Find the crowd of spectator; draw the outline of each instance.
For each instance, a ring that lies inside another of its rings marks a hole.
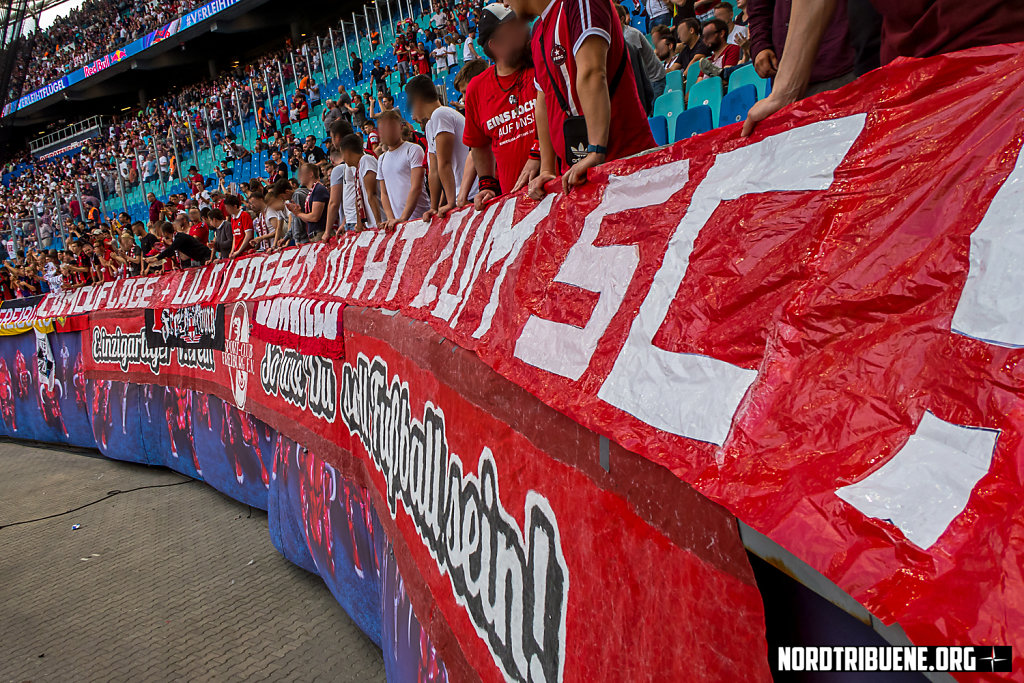
[[[53,81],[126,45],[203,4],[204,0],[90,0],[42,29],[37,27],[25,36],[11,83],[22,83],[21,92],[11,94],[13,99]]]
[[[929,41],[926,48],[889,45],[884,29],[899,17],[882,9],[875,16],[875,54],[845,26],[855,23],[845,7],[832,3],[827,18],[809,12],[804,0],[793,0],[791,8],[761,0],[737,0],[736,6],[712,0],[649,1],[643,9],[651,37],[634,28],[633,14],[606,0],[517,0],[482,7],[433,1],[429,27],[403,21],[396,30],[394,71],[376,59],[367,75],[357,54],[350,55],[354,80],[371,79],[371,93],[339,87],[337,95],[319,92],[318,56],[305,45],[269,55],[210,81],[182,89],[114,123],[73,157],[33,163],[0,194],[0,215],[12,217],[11,229],[31,214],[48,222],[30,249],[12,254],[0,275],[0,297],[25,296],[283,248],[312,241],[329,241],[349,230],[392,229],[404,220],[429,220],[471,203],[479,210],[497,195],[524,189],[535,200],[552,191],[569,192],[587,181],[588,171],[599,164],[654,148],[647,117],[669,71],[699,66],[699,78],[722,77],[747,62],[765,77],[777,76],[787,102],[847,82],[888,50],[909,56],[942,50]],[[102,193],[138,183],[151,183],[146,216],[121,214],[106,221],[98,209]],[[213,181],[177,165],[178,150],[221,145],[227,154]],[[1024,11],[1011,14],[997,40],[980,32],[973,45],[1024,39]],[[264,151],[270,156],[259,177],[235,177],[234,164]],[[322,102],[322,138],[292,131]],[[226,124],[244,120],[254,108],[255,132],[245,141],[223,133]],[[431,77],[455,70],[459,101],[450,103]],[[48,250],[54,237],[55,197],[68,239],[64,252]],[[161,200],[155,190],[168,178],[185,179],[188,190]],[[802,45],[803,35],[785,31],[796,24],[832,38]],[[279,83],[294,79],[298,86],[292,98],[283,98]],[[395,105],[396,82],[408,104],[406,118]],[[768,113],[751,111],[744,134]],[[778,107],[781,99],[767,99],[754,107]]]

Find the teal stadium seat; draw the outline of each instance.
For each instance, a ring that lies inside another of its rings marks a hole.
[[[660,146],[668,144],[669,140],[667,122],[664,116],[654,116],[648,119],[650,129],[657,145]]]
[[[708,131],[713,128],[712,110],[708,105],[699,105],[682,112],[676,119],[676,126],[673,132],[673,141],[679,141]]]
[[[700,73],[699,61],[692,64],[687,67],[685,77],[685,92],[688,94],[691,88],[697,83]]]
[[[664,117],[668,131],[674,130],[674,125],[675,117],[685,109],[683,102],[683,94],[679,91],[667,92],[655,99],[653,113],[654,117]]]
[[[684,91],[683,78],[683,72],[680,70],[675,70],[666,72],[666,79],[665,92],[677,91],[682,92]]]
[[[721,77],[710,77],[696,83],[691,89],[688,98],[688,108],[692,108],[700,105],[705,105],[711,108],[712,114],[712,120],[716,122],[719,118],[719,112],[722,99],[722,93],[723,85]]]
[[[729,78],[728,91],[731,92],[746,85],[754,85],[756,90],[756,96],[758,100],[765,98],[768,93],[768,80],[758,76],[753,64],[748,64],[732,72]]]
[[[757,100],[757,93],[754,84],[748,84],[731,91],[722,98],[719,116],[719,126],[725,126],[745,120],[749,110]]]

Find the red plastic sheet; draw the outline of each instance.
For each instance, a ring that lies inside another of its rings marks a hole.
[[[145,343],[143,315],[130,312],[96,315],[82,353],[87,377],[201,390],[224,399],[321,455],[337,472],[366,484],[391,542],[412,604],[440,651],[452,680],[582,681],[634,679],[723,680],[740,670],[745,680],[769,680],[762,603],[733,517],[663,471],[660,488],[644,480],[640,457],[616,452],[615,467],[634,478],[596,476],[600,439],[501,378],[468,352],[453,349],[426,326],[363,309],[345,333],[346,361],[307,356],[246,335],[253,305],[238,303],[226,310],[224,351],[150,348]],[[685,521],[672,524],[650,513],[652,502]]]
[[[1012,267],[985,262],[1018,252],[1022,181],[1014,174],[1024,137],[1024,45],[1008,45],[891,64],[848,87],[803,101],[762,125],[748,141],[735,125],[647,155],[603,166],[582,189],[537,204],[521,196],[502,199],[482,214],[464,210],[429,226],[411,222],[394,234],[363,234],[338,245],[308,247],[189,272],[111,285],[46,299],[37,310],[42,317],[87,310],[300,296],[396,310],[429,323],[547,404],[669,469],[828,576],[886,623],[897,621],[918,644],[1021,644],[1024,625],[1021,423],[1024,418],[1024,342],[987,337],[977,321],[1002,314],[1015,297]],[[995,293],[983,291],[999,267],[1010,273]],[[971,245],[977,226],[988,225],[997,237]],[[954,312],[970,329],[954,332]]]

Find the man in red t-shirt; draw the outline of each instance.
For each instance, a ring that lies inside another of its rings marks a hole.
[[[537,175],[540,169],[540,157],[536,139],[534,70],[529,63],[529,26],[501,3],[494,3],[481,10],[478,33],[485,54],[496,63],[471,80],[466,89],[466,115],[463,142],[471,148],[480,188],[474,203],[478,210],[497,195],[518,191]]]
[[[189,223],[188,234],[204,244],[209,243],[209,229],[206,223],[202,218],[200,210],[194,207],[188,211],[188,219]]]
[[[164,204],[157,199],[154,193],[151,192],[147,194],[147,200],[149,203],[149,221],[152,223],[156,223],[161,220],[162,212],[164,208]]]
[[[533,29],[532,49],[537,91],[536,114],[541,163],[539,175],[530,182],[530,196],[538,200],[545,194],[544,185],[563,169],[562,188],[564,192],[586,182],[588,170],[604,162],[636,154],[656,146],[636,86],[617,13],[609,0],[509,0],[509,5],[523,21],[540,16]],[[614,132],[610,131],[612,120],[615,124]]]
[[[417,46],[414,56],[416,64],[418,75],[429,75],[430,73],[429,57],[422,43]]]
[[[725,21],[715,18],[705,23],[702,30],[702,40],[711,52],[709,56],[701,59],[702,78],[707,75],[719,75],[724,68],[737,65],[742,55],[741,49],[736,45],[728,43],[729,28]],[[718,68],[710,71],[708,65]]]
[[[229,195],[222,201],[230,221],[232,233],[232,249],[227,258],[234,258],[243,254],[249,249],[254,231],[253,221],[250,215],[242,209],[239,197],[233,195]]]
[[[409,77],[409,68],[410,48],[406,43],[405,38],[399,37],[396,41],[394,47],[394,53],[396,58],[400,81],[400,85],[404,86]]]
[[[193,198],[203,191],[205,182],[196,165],[189,168],[188,182]]]

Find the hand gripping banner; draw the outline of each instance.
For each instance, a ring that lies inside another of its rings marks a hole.
[[[252,322],[285,338],[337,338],[340,305],[385,308],[423,321],[559,412],[670,470],[823,573],[887,623],[899,622],[916,644],[1019,643],[1024,633],[1021,435],[1024,428],[1024,273],[1017,255],[1024,251],[1024,46],[1010,44],[921,60],[901,60],[837,91],[806,99],[763,124],[746,140],[735,125],[599,169],[585,187],[535,203],[522,195],[503,197],[478,214],[469,207],[431,224],[411,221],[392,233],[365,232],[332,244],[307,246],[166,275],[110,283],[43,299],[36,316],[252,302]]]

